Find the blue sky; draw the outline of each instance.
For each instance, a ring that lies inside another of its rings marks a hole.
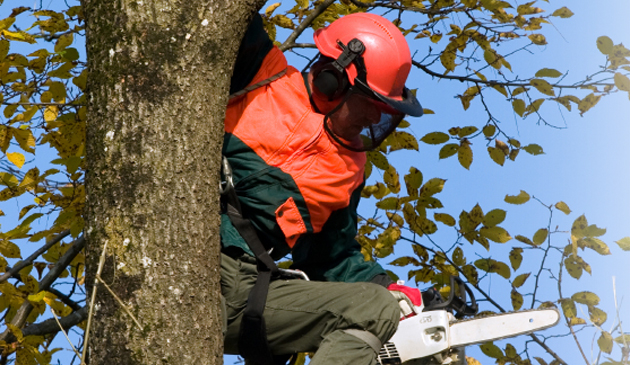
[[[622,317],[626,322],[626,333],[630,328],[630,271],[627,265],[630,253],[621,251],[613,241],[630,235],[630,190],[628,186],[630,162],[627,140],[630,135],[630,103],[626,92],[603,98],[596,107],[581,117],[576,111],[568,113],[547,101],[542,110],[553,123],[567,128],[557,129],[537,124],[533,117],[523,120],[512,112],[504,97],[495,92],[488,100],[504,128],[515,138],[526,144],[535,142],[544,148],[545,155],[532,156],[522,152],[515,162],[507,162],[502,168],[489,159],[484,141],[473,140],[474,160],[470,170],[463,169],[454,157],[444,160],[438,160],[439,147],[420,143],[420,152],[394,154],[392,158],[402,176],[410,164],[422,170],[425,180],[437,176],[448,180],[440,197],[447,209],[443,210],[455,216],[463,209],[469,210],[478,202],[486,212],[497,207],[509,211],[504,226],[512,235],[521,234],[531,237],[536,230],[547,225],[548,211],[539,204],[532,201],[522,206],[508,205],[503,200],[506,194],[516,195],[521,189],[549,204],[565,201],[574,212],[568,217],[556,212],[553,223],[563,230],[569,229],[571,222],[581,214],[585,214],[589,221],[609,230],[603,239],[611,248],[613,256],[587,259],[593,268],[593,276],[583,278],[579,283],[565,275],[565,294],[583,290],[592,290],[601,296],[602,307],[612,315],[613,304],[612,277],[616,277],[618,299],[622,300]],[[606,60],[594,45],[598,36],[608,35],[616,42],[630,46],[630,26],[626,17],[630,12],[630,2],[626,0],[609,0],[605,2],[575,1],[566,4],[576,14],[570,19],[556,19],[552,27],[546,25],[548,46],[533,47],[533,54],[523,52],[507,59],[523,77],[543,67],[554,68],[563,72],[569,71],[566,82],[576,81],[597,69]],[[452,126],[483,125],[487,118],[477,99],[473,101],[469,110],[464,112],[458,99],[452,97],[465,90],[464,84],[436,80],[415,69],[407,83],[410,88],[418,88],[418,98],[425,107],[433,110],[436,114],[410,120],[412,132],[419,138],[430,131],[445,131]],[[1,208],[7,215],[0,219],[5,228],[12,226],[20,206],[2,204]],[[451,246],[456,234],[439,224],[440,230],[434,237],[435,242]],[[489,292],[505,290],[500,281],[491,279],[483,283]],[[425,40],[412,42],[412,48],[417,48],[419,55],[428,50],[429,42]],[[367,200],[361,207],[361,214],[371,216],[374,211]],[[571,364],[584,363],[575,353],[565,358]],[[23,4],[19,1],[6,1],[1,10]],[[289,55],[290,62],[301,68],[303,60]],[[541,2],[545,8],[555,9],[565,5],[553,1],[550,6]],[[498,250],[496,259],[507,260],[507,251]],[[557,234],[558,245],[564,245],[567,235]],[[408,250],[398,246],[396,255],[408,254]],[[610,330],[612,319],[610,315],[603,329]],[[591,356],[590,341],[585,341],[587,354]],[[299,41],[310,42],[309,34],[305,34]],[[484,252],[471,250],[470,257]],[[478,352],[470,348],[469,353],[476,357]],[[516,274],[526,271],[526,263]],[[554,288],[545,289],[552,295]],[[402,277],[403,271],[396,269]]]

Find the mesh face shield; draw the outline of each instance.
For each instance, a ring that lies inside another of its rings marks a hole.
[[[352,151],[368,151],[377,148],[389,134],[391,134],[402,120],[404,115],[383,103],[370,98],[362,93],[354,92],[353,86],[346,94],[342,102],[325,116],[324,126],[327,132],[337,143]]]

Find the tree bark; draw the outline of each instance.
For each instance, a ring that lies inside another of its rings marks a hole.
[[[219,171],[224,119],[231,73],[239,43],[251,15],[265,3],[261,0],[83,0],[87,28],[88,98],[86,201],[86,223],[88,284],[94,282],[96,267],[106,241],[107,249],[102,277],[140,323],[140,329],[102,284],[87,289],[97,291],[88,351],[90,364],[222,364],[222,345],[219,273]]]

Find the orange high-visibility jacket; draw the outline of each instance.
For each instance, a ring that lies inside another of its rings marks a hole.
[[[294,68],[287,65],[287,60],[277,47],[269,48],[249,86],[265,80],[286,69],[286,73],[276,80],[231,100],[226,112],[223,154],[227,157],[233,171],[234,184],[245,217],[252,222],[262,243],[269,249],[273,248],[271,254],[276,260],[291,252],[294,268],[304,270],[313,280],[344,281],[375,281],[386,285],[390,282],[381,266],[374,262],[366,262],[355,239],[357,232],[357,208],[364,179],[365,153],[351,151],[336,144],[323,128],[324,116],[315,112],[312,108],[302,75]],[[224,214],[221,229],[223,247],[236,246],[248,252],[247,245]]]

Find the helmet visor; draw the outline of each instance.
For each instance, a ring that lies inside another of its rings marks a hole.
[[[337,105],[334,109],[325,116],[324,124],[327,132],[337,143],[352,151],[368,151],[377,148],[390,133],[394,131],[405,115],[388,105],[365,95],[354,87],[351,87],[342,102]]]

